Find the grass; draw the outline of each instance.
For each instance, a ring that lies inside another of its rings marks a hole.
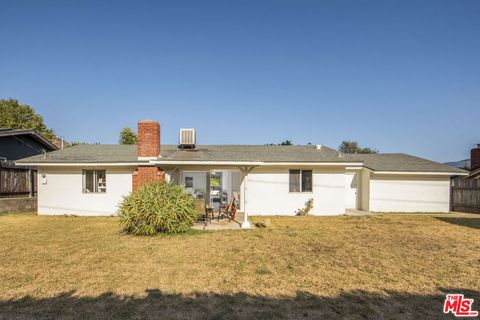
[[[480,215],[411,216],[403,215],[382,215],[351,217],[271,217],[272,228],[264,229],[205,232],[194,232],[179,236],[137,237],[120,234],[116,218],[66,217],[44,217],[31,214],[0,215],[0,319],[52,319],[56,318],[73,319],[80,317],[94,319],[142,318],[197,319],[338,318],[364,319],[389,318],[397,319],[440,318],[445,292],[460,292],[476,300],[474,306],[479,309],[480,292]]]

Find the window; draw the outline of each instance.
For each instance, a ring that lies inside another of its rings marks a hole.
[[[300,175],[301,171],[299,170],[290,170],[289,173],[289,191],[292,192],[300,192]]]
[[[312,171],[310,170],[290,170],[289,173],[289,192],[312,192]]]
[[[185,177],[185,187],[188,188],[193,188],[193,177]]]
[[[302,170],[301,182],[302,188],[302,192],[312,192],[312,171],[310,170]]]
[[[83,170],[83,193],[106,193],[106,170]]]

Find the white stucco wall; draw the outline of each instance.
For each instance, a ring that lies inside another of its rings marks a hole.
[[[345,211],[345,190],[346,178],[344,168],[330,169],[313,169],[313,192],[309,193],[289,193],[289,168],[281,167],[275,168],[259,168],[254,170],[248,174],[246,192],[246,209],[250,215],[294,215],[296,210],[305,206],[305,202],[311,198],[315,199],[312,214],[317,215],[330,215],[343,214]],[[303,169],[298,167],[293,167],[290,169]],[[302,168],[308,170],[311,168]]]
[[[370,193],[369,210],[375,212],[449,212],[450,184],[450,180],[449,176],[404,175],[381,175],[371,174],[370,181]]]
[[[65,214],[70,215],[99,216],[99,215],[108,216],[116,213],[118,203],[122,200],[122,196],[131,192],[132,184],[132,174],[135,168],[129,167],[92,168],[48,167],[40,167],[38,170],[38,214],[43,215],[61,215]],[[106,193],[82,193],[82,169],[106,169],[106,179],[107,189]],[[46,184],[42,184],[41,173],[46,173]]]
[[[257,168],[248,174],[246,192],[246,209],[250,215],[294,215],[296,210],[304,207],[307,199],[314,198],[313,215],[329,215],[344,214],[346,207],[351,207],[354,202],[354,185],[358,188],[357,206],[363,210],[378,212],[449,212],[450,181],[448,176],[407,175],[378,175],[363,169],[354,176],[342,167],[313,169],[313,193],[289,193],[289,169],[312,169],[307,167],[269,167],[267,168]],[[38,213],[42,215],[60,215],[67,214],[92,216],[116,214],[117,207],[123,196],[131,192],[133,167],[106,167],[96,169],[106,169],[107,193],[82,193],[82,167],[40,167],[38,171]],[[43,185],[41,175],[45,171],[47,183]],[[243,175],[241,191],[243,197]],[[354,177],[358,181],[353,182]],[[241,176],[237,174],[236,179]]]

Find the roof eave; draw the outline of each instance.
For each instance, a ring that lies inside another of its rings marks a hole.
[[[120,162],[33,162],[35,161],[29,162],[15,161],[15,164],[42,167],[46,166],[50,167],[57,166],[57,167],[62,166],[72,167],[107,166],[129,166],[148,165],[148,162],[139,161],[131,162],[126,161]]]
[[[379,170],[377,171],[373,170],[369,170],[373,173],[376,174],[398,175],[426,175],[455,176],[465,176],[469,174],[466,172],[457,172],[437,171],[383,171]]]

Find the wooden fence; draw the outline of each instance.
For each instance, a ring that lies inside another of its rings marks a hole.
[[[31,196],[36,196],[37,191],[36,174],[36,170],[30,167],[22,166],[17,166],[11,161],[0,161],[0,197],[8,197]]]
[[[462,177],[458,177],[451,180],[451,211],[467,212],[476,213],[480,213],[480,179],[466,179]]]

